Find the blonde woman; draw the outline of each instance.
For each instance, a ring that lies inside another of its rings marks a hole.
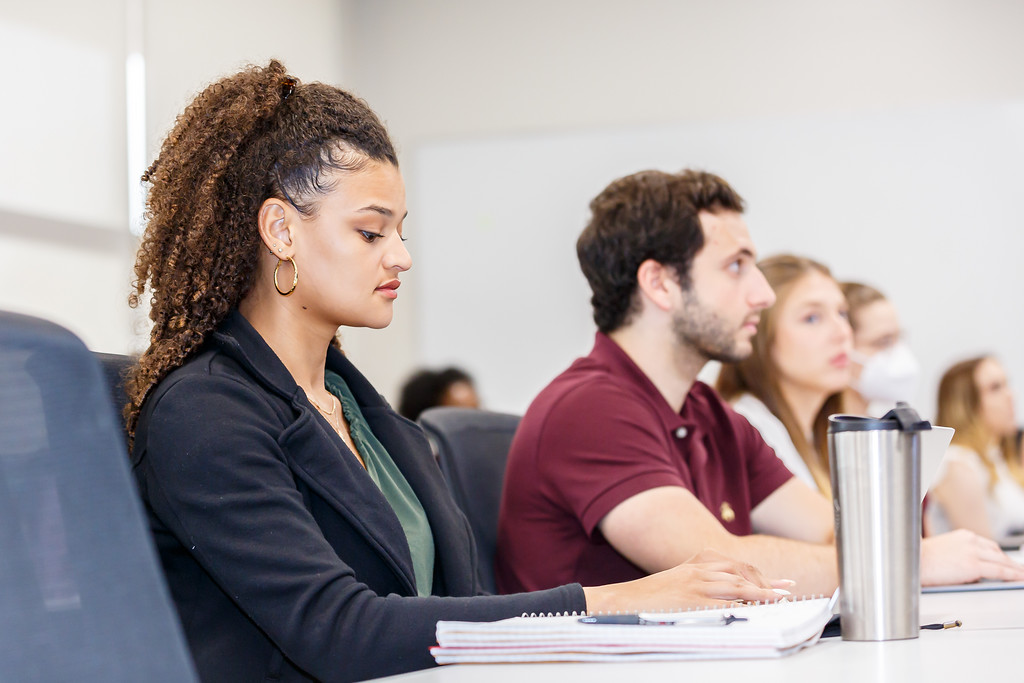
[[[956,363],[944,374],[939,386],[937,423],[957,429],[952,444],[946,454],[937,482],[930,490],[927,512],[930,531],[938,533],[954,528],[966,528],[984,536],[998,540],[1024,532],[1024,478],[1012,395],[1005,371],[997,360],[988,355]]]
[[[790,255],[778,255],[757,264],[777,295],[776,303],[761,314],[751,356],[737,363],[723,365],[717,384],[718,391],[752,424],[794,474],[825,495],[830,496],[827,450],[827,416],[839,411],[840,397],[851,376],[852,331],[849,324],[846,299],[827,267],[811,259]]]

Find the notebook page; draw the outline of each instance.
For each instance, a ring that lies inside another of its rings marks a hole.
[[[826,598],[808,600],[676,613],[646,613],[639,616],[663,621],[700,619],[702,623],[681,625],[583,624],[578,616],[519,617],[493,622],[439,622],[437,628],[438,645],[431,650],[438,662],[479,661],[538,661],[590,661],[594,657],[621,657],[670,655],[674,658],[743,657],[775,657],[815,642],[831,615],[833,602]],[[727,614],[742,619],[722,626],[721,616]]]

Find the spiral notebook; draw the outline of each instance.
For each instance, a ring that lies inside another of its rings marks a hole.
[[[440,621],[437,625],[437,645],[430,650],[438,664],[518,662],[715,659],[720,658],[767,658],[788,655],[817,642],[835,607],[838,591],[830,598],[818,598],[707,610],[666,613],[643,613],[634,616],[637,623],[584,623],[579,615],[543,616],[524,616],[493,622]]]

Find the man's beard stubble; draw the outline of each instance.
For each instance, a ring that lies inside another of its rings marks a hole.
[[[674,315],[672,323],[674,335],[678,344],[688,347],[708,359],[728,363],[737,362],[749,355],[749,351],[738,348],[737,335],[738,330],[731,329],[714,311],[702,305],[693,291],[683,291],[683,308]]]

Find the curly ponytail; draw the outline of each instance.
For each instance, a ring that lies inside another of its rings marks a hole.
[[[273,59],[266,67],[252,67],[208,86],[178,117],[158,156],[141,179],[152,184],[147,200],[147,225],[137,257],[130,306],[138,307],[148,286],[150,293],[150,317],[153,323],[149,346],[127,379],[128,402],[124,412],[132,436],[142,402],[150,389],[200,348],[209,335],[248,292],[253,283],[261,243],[255,223],[260,205],[270,196],[286,200],[306,216],[315,213],[317,198],[330,190],[324,175],[334,171],[356,171],[371,160],[397,164],[397,157],[384,126],[364,102],[339,89],[319,83],[303,84],[289,76],[281,63]]]

